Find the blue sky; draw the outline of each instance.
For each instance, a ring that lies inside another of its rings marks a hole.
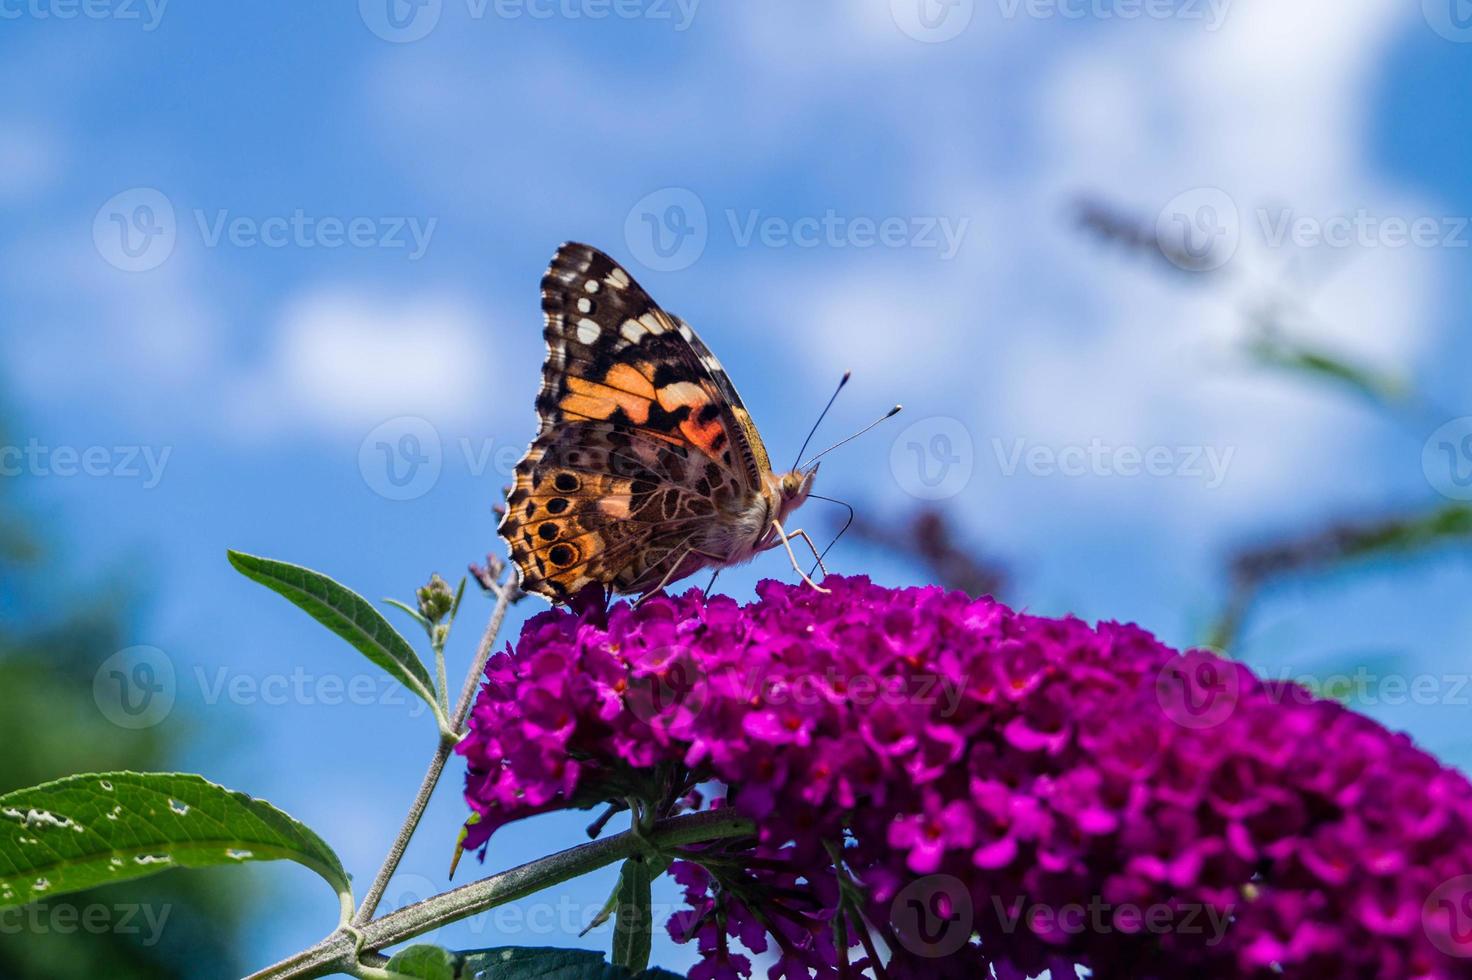
[[[1034,611],[1137,621],[1177,645],[1197,640],[1223,594],[1222,556],[1236,545],[1325,519],[1442,501],[1422,453],[1439,424],[1471,414],[1468,326],[1472,145],[1465,114],[1472,50],[1448,3],[1386,0],[1145,4],[979,0],[777,4],[474,0],[352,3],[212,6],[105,2],[70,20],[64,0],[0,0],[0,375],[12,447],[34,446],[22,485],[28,508],[56,528],[55,567],[90,585],[120,583],[139,597],[134,643],[159,649],[174,669],[178,706],[165,720],[199,732],[190,767],[273,801],[322,830],[361,881],[370,878],[433,749],[431,725],[388,691],[330,705],[332,686],[372,673],[335,639],[228,569],[228,546],[315,566],[370,596],[405,596],[433,570],[453,575],[498,544],[491,507],[530,431],[541,343],[536,282],[558,241],[581,238],[611,251],[665,305],[691,321],[726,364],[779,462],[787,461],[842,370],[856,372],[824,432],[835,439],[901,401],[905,415],[825,461],[820,490],[853,500],[875,518],[899,517],[930,495],[1015,572],[1012,600]],[[1269,673],[1328,673],[1395,653],[1405,676],[1465,674],[1472,659],[1472,569],[1454,556],[1274,591],[1251,622],[1244,657]],[[1437,407],[1399,422],[1338,393],[1254,369],[1240,353],[1248,314],[1268,296],[1301,299],[1305,338],[1414,379]],[[1216,276],[1191,276],[1091,242],[1070,225],[1070,201],[1098,194],[1156,225],[1215,216],[1235,248]],[[333,904],[304,872],[283,866],[256,872],[280,897],[252,926],[262,964],[331,929]],[[1376,703],[1366,709],[1451,760],[1469,764],[1468,708],[1442,680],[1435,705]],[[461,812],[456,771],[445,783],[404,866],[398,901],[440,885]],[[489,859],[504,865],[572,842],[582,815],[508,829]],[[450,944],[577,943],[576,936],[502,921],[444,930]],[[922,580],[919,570],[845,542],[831,566],[897,584]],[[788,570],[771,555],[720,582],[736,595]],[[428,459],[404,487],[389,481],[379,443]],[[1349,248],[1319,241],[1338,216],[1361,217]],[[94,474],[68,476],[65,451],[96,448]],[[568,892],[578,912],[602,903],[606,880]],[[1425,243],[1396,246],[1394,222],[1424,223]],[[275,679],[301,676],[307,695],[266,699]],[[663,945],[655,959],[680,967],[689,954]],[[463,669],[474,637],[461,634],[454,656]],[[489,612],[472,596],[467,625]]]

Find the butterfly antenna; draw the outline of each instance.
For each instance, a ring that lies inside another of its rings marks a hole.
[[[809,577],[819,568],[829,552],[855,521],[855,509],[847,502],[833,498],[810,493],[808,498],[834,503],[846,508],[848,516],[845,522],[834,538],[817,557],[817,562],[809,573]]]
[[[800,465],[797,469],[803,469],[834,450],[856,439],[875,427],[902,411],[902,405],[896,405],[886,414],[852,435],[829,447],[811,458],[805,463]]]
[[[846,371],[842,377],[835,390],[808,434],[795,459],[800,460],[824,418],[834,403],[839,393],[851,378],[851,371]],[[794,469],[798,468],[795,462]]]

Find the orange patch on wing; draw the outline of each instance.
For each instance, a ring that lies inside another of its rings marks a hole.
[[[647,421],[650,398],[616,387],[576,377],[567,377],[567,385],[570,392],[558,405],[566,412],[596,419],[608,419],[621,407],[632,422],[641,424]],[[645,385],[652,394],[653,390],[646,380]]]
[[[716,458],[730,439],[719,415],[704,423],[698,421],[700,410],[708,405],[718,402],[719,395],[705,386],[690,382],[679,382],[660,389],[658,395],[660,405],[668,411],[684,406],[690,409],[689,415],[680,425],[681,432],[687,441],[709,457]]]
[[[607,372],[604,383],[652,401],[656,396],[656,392],[648,376],[632,365],[619,363]],[[640,367],[648,368],[647,364]]]

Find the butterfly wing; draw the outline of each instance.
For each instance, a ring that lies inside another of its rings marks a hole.
[[[727,375],[687,323],[664,312],[624,270],[600,250],[570,242],[559,249],[541,284],[547,354],[538,398],[539,434],[517,467],[501,532],[508,542],[525,588],[561,602],[595,581],[619,593],[655,589],[668,572],[672,581],[720,557],[693,553],[711,523],[748,505],[764,488],[770,465],[764,446]]]

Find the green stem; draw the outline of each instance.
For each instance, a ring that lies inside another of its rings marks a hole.
[[[359,969],[359,950],[377,950],[392,946],[460,919],[503,905],[641,853],[651,844],[663,850],[690,844],[751,835],[755,829],[753,823],[729,810],[713,810],[657,821],[645,839],[629,831],[571,848],[407,906],[357,928],[363,942],[359,945],[351,933],[338,931],[314,946],[250,976],[246,980],[307,980],[336,973],[356,974]]]
[[[498,589],[497,601],[479,645],[454,713],[448,720],[434,755],[399,832],[352,921],[354,926],[361,926],[371,920],[415,832],[453,750],[464,733],[467,719],[484,670],[510,605],[520,596],[512,572]],[[440,653],[441,690],[447,692],[443,674],[443,657]]]

